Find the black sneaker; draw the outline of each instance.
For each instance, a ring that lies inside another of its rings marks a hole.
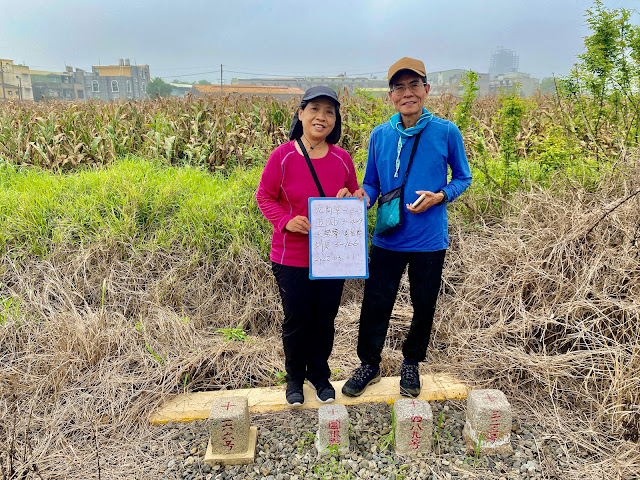
[[[379,369],[379,367],[366,364],[363,364],[359,367],[358,367],[351,377],[344,385],[342,389],[343,394],[350,397],[355,397],[361,395],[368,385],[377,383],[381,380]]]
[[[293,406],[300,406],[304,404],[304,400],[303,387],[302,382],[288,381],[286,388],[286,401],[288,405]]]
[[[400,394],[403,396],[415,398],[419,395],[421,388],[418,365],[403,364],[401,367]]]
[[[316,396],[317,400],[321,403],[332,403],[335,399],[335,390],[329,381],[318,381],[315,386],[311,381],[307,380],[307,384],[316,391]]]

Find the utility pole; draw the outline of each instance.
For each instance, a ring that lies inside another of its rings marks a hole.
[[[1,60],[0,61],[0,75],[2,84],[3,98],[4,99],[6,100],[5,86],[4,83],[4,66]]]
[[[220,89],[222,95],[223,93],[223,66],[221,63],[220,68]]]
[[[22,81],[20,76],[16,75],[16,79],[18,80],[19,84],[19,100],[23,100],[22,87]]]

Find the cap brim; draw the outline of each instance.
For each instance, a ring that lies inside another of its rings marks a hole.
[[[325,97],[330,99],[331,100],[339,106],[341,105],[338,99],[331,96],[325,93],[318,93],[316,94],[312,94],[308,96],[303,97],[302,101],[310,101],[319,97]]]

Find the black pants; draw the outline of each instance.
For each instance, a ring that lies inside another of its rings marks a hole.
[[[441,283],[441,278],[446,250],[431,252],[404,252],[387,250],[373,245],[370,250],[369,277],[366,281],[360,320],[357,352],[361,362],[373,365],[379,365],[392,311],[401,279],[407,264],[410,284],[410,295],[414,311],[412,322],[402,350],[406,361],[417,363],[425,359],[432,326],[436,303]]]
[[[309,268],[287,266],[272,262],[272,269],[277,282],[282,300],[284,319],[282,326],[282,335],[285,357],[285,369],[287,373],[287,381],[302,381],[306,378],[313,382],[330,379],[328,360],[332,350],[334,338],[334,320],[339,308],[344,282],[344,280],[309,280]]]

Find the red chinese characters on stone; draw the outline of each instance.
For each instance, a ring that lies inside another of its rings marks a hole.
[[[420,441],[422,437],[422,431],[423,429],[421,425],[424,417],[416,415],[411,417],[411,422],[410,429],[412,436],[410,443],[410,446],[415,450],[419,449],[420,445]]]
[[[225,419],[222,423],[222,438],[225,447],[226,447],[231,451],[235,445],[234,440],[235,440],[234,435],[234,428],[233,423],[231,419]]]
[[[490,426],[489,437],[489,441],[494,444],[497,439],[498,435],[498,429],[500,418],[500,412],[496,410],[492,412]]]
[[[328,422],[328,429],[329,437],[328,441],[329,445],[341,445],[340,428],[340,420],[334,420]]]

